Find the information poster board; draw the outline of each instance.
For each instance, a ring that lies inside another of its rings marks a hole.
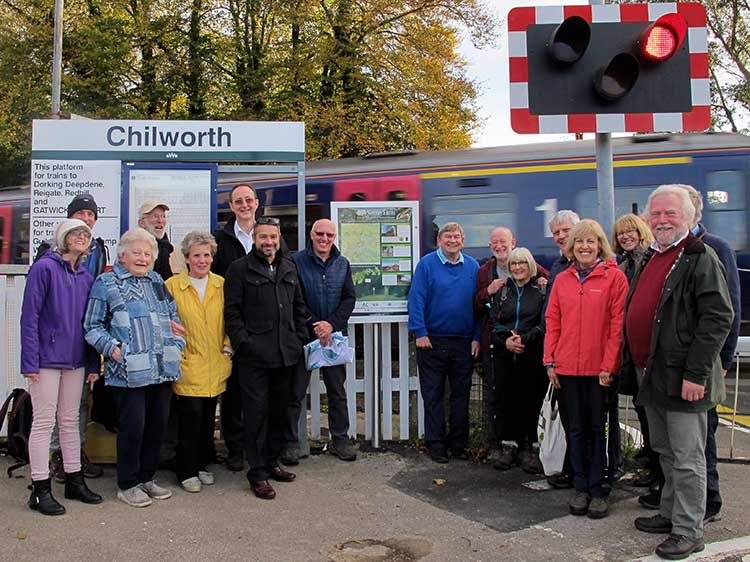
[[[357,297],[354,314],[385,314],[406,312],[408,291],[419,256],[419,204],[415,200],[394,202],[331,202],[331,217],[337,228],[339,250],[350,261]]]
[[[55,226],[63,219],[67,217],[67,206],[76,195],[91,194],[98,205],[98,219],[94,229],[94,236],[103,238],[109,251],[109,266],[116,260],[116,245],[120,237],[120,204],[121,162],[117,160],[71,160],[33,159],[31,169],[32,173],[31,190],[31,232],[30,263],[34,258],[38,247],[43,241],[52,241]]]
[[[170,262],[173,272],[177,273],[185,267],[180,245],[186,234],[195,230],[213,232],[216,225],[216,190],[217,167],[213,164],[136,164],[125,164],[125,185],[123,191],[123,206],[127,209],[127,213],[123,213],[123,232],[129,228],[138,224],[138,212],[141,205],[148,199],[156,199],[168,205],[166,234],[174,247]]]

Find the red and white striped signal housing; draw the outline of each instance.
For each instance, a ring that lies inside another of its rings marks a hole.
[[[705,8],[697,2],[666,3],[577,6],[546,6],[513,8],[508,15],[511,126],[515,132],[524,134],[606,132],[701,131],[711,126],[708,49]]]

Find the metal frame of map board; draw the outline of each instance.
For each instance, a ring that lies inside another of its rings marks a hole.
[[[136,225],[138,220],[137,213],[140,202],[135,200],[135,194],[131,188],[132,173],[145,171],[166,172],[173,176],[178,176],[195,171],[208,172],[208,183],[203,187],[208,193],[204,193],[202,197],[208,196],[208,207],[201,209],[205,219],[205,224],[203,228],[197,224],[190,228],[179,228],[183,232],[183,236],[170,236],[170,241],[178,250],[184,236],[190,230],[205,230],[209,232],[215,232],[217,222],[216,218],[217,196],[216,192],[218,173],[218,165],[211,163],[161,163],[123,162],[121,201],[121,231],[124,232]],[[172,197],[164,194],[174,189],[175,185],[160,185],[158,189],[148,193],[144,199],[153,199],[162,200],[170,206],[170,217],[167,222],[168,232],[170,225],[179,224],[180,208],[179,202],[174,202]],[[175,272],[184,270],[184,262],[180,250],[172,253],[170,261]]]
[[[350,262],[357,292],[357,302],[353,314],[371,316],[372,323],[382,321],[383,316],[406,313],[408,292],[415,269],[420,256],[419,201],[401,201],[395,202],[383,201],[379,202],[331,202],[331,218],[338,232],[337,245],[343,254]],[[364,224],[377,225],[377,230],[372,228],[373,233],[363,233],[364,237],[357,240],[355,249],[347,245],[347,224]],[[362,287],[372,286],[374,299],[364,297]],[[362,219],[356,221],[348,220],[344,215],[355,213]],[[396,294],[390,299],[384,298],[392,286]],[[409,210],[409,219],[404,221],[404,210]],[[362,252],[370,252],[369,256],[361,257]]]

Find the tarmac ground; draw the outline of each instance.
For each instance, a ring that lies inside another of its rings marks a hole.
[[[539,478],[524,474],[519,468],[502,473],[489,466],[454,459],[448,465],[437,465],[415,449],[399,446],[373,452],[363,445],[357,462],[345,463],[328,454],[310,456],[295,468],[297,482],[275,485],[279,496],[271,502],[254,498],[243,473],[231,473],[222,466],[213,466],[217,483],[194,495],[181,490],[170,472],[159,472],[158,481],[173,488],[173,498],[142,509],[129,507],[116,499],[115,467],[107,466],[104,478],[89,481],[91,488],[105,496],[105,503],[93,507],[64,499],[62,485],[54,485],[54,493],[69,511],[62,517],[45,517],[27,508],[29,468],[18,470],[16,479],[4,477],[11,459],[0,458],[0,561],[17,562],[48,560],[100,562],[175,560],[185,561],[332,562],[407,562],[416,561],[581,562],[651,560],[654,547],[665,537],[637,532],[632,523],[635,517],[654,514],[639,507],[635,497],[640,492],[626,481],[619,482],[613,492],[609,518],[597,520],[569,515],[566,505],[572,491],[531,489]],[[747,464],[721,463],[719,467],[724,498],[723,519],[706,527],[707,551],[689,559],[729,562],[750,561],[750,468]],[[720,444],[727,439],[720,428]]]

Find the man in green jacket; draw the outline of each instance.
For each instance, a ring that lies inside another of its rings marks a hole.
[[[639,385],[636,402],[645,407],[651,432],[651,447],[658,452],[665,477],[659,513],[653,517],[640,517],[635,520],[636,527],[643,532],[671,534],[655,549],[658,556],[668,559],[681,559],[704,549],[703,526],[706,498],[705,446],[707,430],[707,411],[725,397],[725,390],[719,353],[729,332],[734,315],[726,281],[726,274],[714,251],[689,232],[694,208],[686,191],[677,185],[664,185],[656,189],[649,197],[646,208],[646,218],[655,240],[636,271],[627,300],[625,328],[626,333],[625,368],[635,368]]]

